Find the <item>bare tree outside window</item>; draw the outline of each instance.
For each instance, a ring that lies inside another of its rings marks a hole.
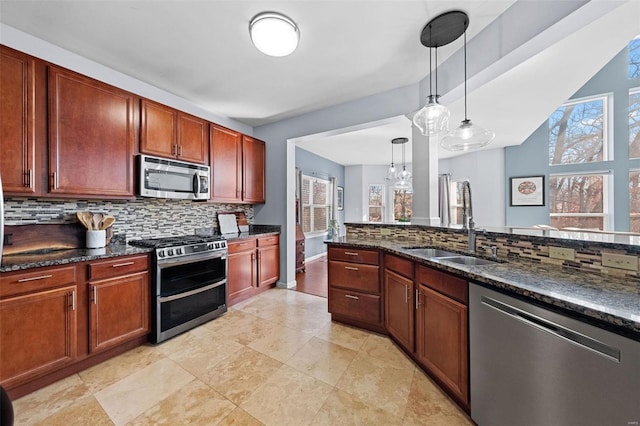
[[[629,52],[628,61],[628,78],[632,79],[640,77],[640,38],[636,38],[630,42],[628,48]]]
[[[602,161],[606,159],[604,123],[605,123],[605,106],[606,98],[598,98],[582,102],[566,104],[557,109],[550,117],[548,121],[549,129],[549,165],[555,165],[585,163]]]
[[[302,184],[302,203],[303,207],[302,220],[303,233],[322,233],[327,231],[332,199],[330,195],[331,187],[331,182],[327,180],[303,175]]]
[[[629,99],[629,158],[640,158],[640,88],[630,90]]]
[[[371,222],[382,222],[383,220],[384,197],[385,193],[384,191],[385,187],[383,184],[369,184],[368,209],[368,220]]]
[[[589,175],[551,175],[549,179],[550,209],[550,225],[559,228],[572,227],[576,228],[605,230],[605,214],[606,174],[591,174]]]
[[[413,195],[412,191],[404,189],[394,189],[394,219],[400,222],[410,222],[412,215],[412,199]]]

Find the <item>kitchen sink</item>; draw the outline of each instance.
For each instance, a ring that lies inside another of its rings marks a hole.
[[[491,265],[492,264],[501,263],[500,261],[496,261],[475,257],[471,256],[459,255],[453,256],[447,256],[437,257],[437,260],[447,261],[459,264],[471,266]]]
[[[409,251],[412,255],[430,258],[441,257],[447,257],[460,256],[460,254],[455,252],[429,247],[403,247],[403,249]]]

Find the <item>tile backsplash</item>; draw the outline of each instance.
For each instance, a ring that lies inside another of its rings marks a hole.
[[[114,234],[121,238],[126,235],[126,239],[148,238],[160,236],[194,234],[196,229],[209,227],[218,228],[217,214],[221,212],[232,212],[243,211],[249,224],[253,223],[253,205],[220,204],[182,200],[147,198],[138,197],[134,200],[55,200],[40,198],[5,198],[5,224],[10,225],[43,224],[50,223],[77,223],[76,211],[84,211],[99,212],[112,215],[117,219],[113,226]]]

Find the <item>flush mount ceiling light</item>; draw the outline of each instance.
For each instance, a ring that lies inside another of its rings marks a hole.
[[[444,136],[441,141],[441,146],[450,151],[466,151],[483,147],[491,142],[495,138],[495,133],[491,130],[482,128],[471,123],[467,116],[467,67],[466,30],[464,33],[464,107],[465,117],[458,128]]]
[[[448,124],[450,112],[447,108],[438,103],[437,72],[437,49],[452,42],[457,39],[465,32],[469,22],[467,15],[461,11],[449,11],[438,16],[429,21],[422,30],[420,40],[423,45],[429,48],[430,69],[429,76],[429,83],[430,93],[428,97],[426,105],[415,114],[413,118],[413,122],[423,135],[427,135],[431,136],[448,132]],[[431,48],[435,49],[436,64],[435,71],[435,85],[436,95],[432,93],[432,79]]]
[[[297,48],[299,40],[299,31],[297,26],[293,20],[279,13],[273,12],[264,12],[255,16],[251,21],[249,28],[251,39],[256,48],[262,52],[270,56],[280,57],[289,55]]]

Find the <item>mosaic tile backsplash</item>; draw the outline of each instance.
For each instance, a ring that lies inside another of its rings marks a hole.
[[[249,224],[253,224],[253,205],[218,204],[185,200],[146,198],[139,197],[134,200],[56,200],[32,198],[5,198],[5,224],[10,225],[43,224],[50,223],[77,223],[76,211],[85,211],[98,212],[112,215],[117,219],[113,226],[114,234],[121,238],[131,239],[175,235],[194,234],[196,229],[212,227],[218,228],[217,213],[222,212],[234,212],[243,211]]]
[[[640,256],[640,246],[602,243],[583,241],[489,232],[477,232],[476,250],[479,255],[489,255],[491,246],[497,248],[497,256],[502,258],[517,257],[522,260],[528,260],[534,263],[549,264],[578,269],[583,271],[640,280],[640,272],[609,267],[602,265],[602,253],[609,253],[636,256]],[[392,239],[398,241],[407,241],[408,246],[413,244],[445,247],[460,251],[468,251],[468,238],[465,231],[434,227],[415,225],[405,225],[401,226],[387,225],[353,224],[346,223],[347,238]],[[549,247],[561,247],[575,249],[575,260],[562,260],[549,257]]]

